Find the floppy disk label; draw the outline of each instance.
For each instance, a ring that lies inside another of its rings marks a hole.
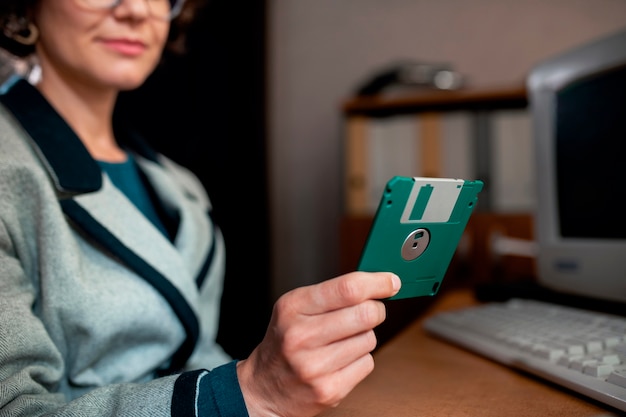
[[[413,186],[401,217],[400,222],[404,224],[419,223],[440,223],[447,222],[450,218],[464,184],[464,180],[460,179],[456,180],[437,178],[427,178],[415,177]]]

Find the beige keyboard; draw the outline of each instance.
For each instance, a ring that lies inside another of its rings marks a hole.
[[[537,301],[521,299],[513,299],[503,303],[492,302],[460,310],[441,313],[425,321],[425,329],[432,334],[508,366],[526,371],[626,412],[626,317],[616,316]]]

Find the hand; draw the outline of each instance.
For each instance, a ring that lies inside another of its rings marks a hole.
[[[304,417],[316,415],[327,408],[336,406],[349,392],[373,370],[374,362],[371,353],[377,342],[373,329],[385,320],[386,314],[384,304],[378,300],[395,295],[400,289],[400,280],[395,274],[383,272],[377,273],[354,272],[317,284],[294,289],[280,297],[275,304],[269,326],[264,338],[247,359],[239,362],[237,370],[240,384],[250,417]]]

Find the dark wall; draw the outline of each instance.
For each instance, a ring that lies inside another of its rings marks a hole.
[[[218,340],[232,356],[244,358],[262,338],[270,315],[270,250],[265,137],[265,1],[241,2],[230,0],[211,0],[199,12],[189,32],[187,53],[181,56],[166,54],[163,63],[139,90],[122,94],[118,108],[123,117],[138,120],[139,129],[154,147],[195,172],[206,187],[214,207],[214,217],[224,233],[227,249],[227,270]]]

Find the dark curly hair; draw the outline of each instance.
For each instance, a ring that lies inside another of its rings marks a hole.
[[[170,50],[176,53],[182,53],[185,49],[185,34],[197,11],[209,0],[186,0],[181,13],[172,21],[167,46]],[[38,2],[43,0],[0,0],[0,28],[6,28],[9,22],[19,19],[24,19],[29,20],[31,12]],[[0,30],[0,47],[16,57],[26,57],[30,55],[34,52],[34,45],[24,45],[9,37],[5,30]]]

